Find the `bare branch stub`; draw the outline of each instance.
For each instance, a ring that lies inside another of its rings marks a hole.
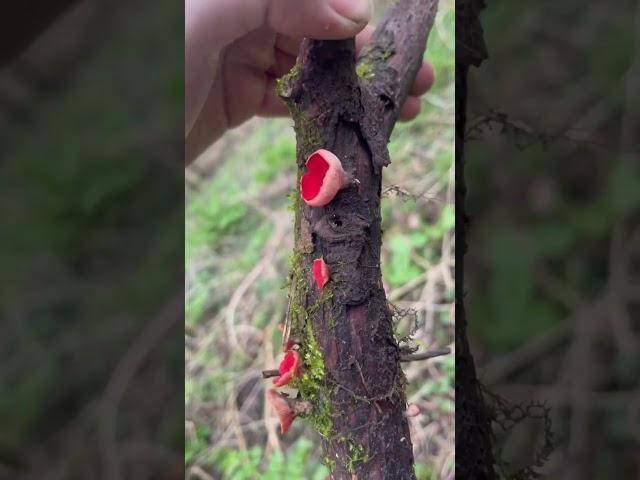
[[[352,475],[369,479],[415,479],[412,447],[406,415],[405,378],[400,366],[400,352],[392,331],[392,317],[382,285],[380,266],[381,227],[380,220],[381,170],[389,161],[387,142],[420,64],[437,7],[437,0],[400,0],[389,11],[356,64],[354,40],[330,41],[304,40],[296,67],[280,82],[279,92],[291,111],[297,138],[297,163],[301,175],[307,155],[320,147],[329,150],[339,157],[346,172],[357,178],[360,182],[342,190],[326,207],[312,208],[299,201],[296,210],[296,272],[302,272],[302,281],[292,282],[290,313],[295,311],[292,334],[302,339],[303,351],[311,335],[318,345],[324,364],[324,376],[314,402],[323,401],[330,407],[331,429],[323,434],[324,453],[332,469],[332,480],[352,479]],[[310,275],[312,260],[322,256],[330,269],[332,279],[326,287],[332,295],[320,294]]]
[[[451,352],[449,348],[445,348],[443,349],[435,350],[414,354],[403,354],[399,357],[401,362],[408,362],[426,360],[450,354]]]

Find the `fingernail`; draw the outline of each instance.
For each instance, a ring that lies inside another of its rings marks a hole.
[[[340,15],[358,24],[364,23],[368,23],[371,17],[373,8],[371,0],[329,0],[329,4],[334,11]]]

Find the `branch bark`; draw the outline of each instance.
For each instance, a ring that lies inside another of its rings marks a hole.
[[[400,352],[392,332],[392,317],[381,281],[380,258],[381,235],[380,204],[382,167],[389,164],[387,144],[402,105],[419,68],[437,7],[437,0],[399,0],[388,12],[356,63],[354,40],[334,41],[304,40],[296,67],[279,83],[279,92],[291,111],[297,138],[297,160],[300,178],[307,156],[318,148],[328,149],[339,157],[346,171],[358,179],[359,183],[339,192],[331,203],[321,208],[310,208],[297,197],[295,228],[296,241],[292,264],[289,316],[292,336],[298,341],[306,372],[299,385],[301,399],[312,402],[313,410],[308,422],[321,433],[326,460],[332,471],[332,479],[414,479],[412,445],[406,415],[405,378],[400,365]],[[314,285],[311,274],[312,260],[322,256],[331,271],[331,281],[321,294]]]

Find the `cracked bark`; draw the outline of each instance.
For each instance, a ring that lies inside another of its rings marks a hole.
[[[297,164],[301,175],[308,155],[318,148],[328,149],[340,158],[346,171],[354,175],[360,183],[341,191],[331,203],[322,208],[311,208],[298,200],[296,211],[296,250],[300,256],[300,269],[305,273],[302,282],[293,282],[289,298],[300,299],[303,309],[311,309],[308,319],[324,361],[325,374],[321,401],[331,403],[332,433],[323,439],[324,452],[332,467],[332,479],[414,479],[412,445],[406,416],[405,378],[400,365],[400,352],[392,332],[392,317],[382,285],[380,263],[381,232],[380,205],[382,168],[390,163],[387,144],[402,105],[419,68],[437,7],[437,0],[399,0],[388,12],[359,58],[357,75],[354,39],[335,41],[304,40],[296,68],[280,83],[280,94],[292,113],[297,140]],[[331,272],[331,298],[321,302],[310,273],[313,258],[323,257]],[[292,321],[292,337],[303,338],[305,326]]]

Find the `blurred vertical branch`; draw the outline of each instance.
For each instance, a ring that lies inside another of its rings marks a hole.
[[[470,66],[479,66],[487,57],[479,15],[484,6],[484,0],[456,0],[456,180],[456,227],[455,231],[456,245],[461,255],[456,254],[455,278],[456,286],[456,308],[455,331],[456,357],[456,475],[461,478],[488,479],[496,478],[491,439],[491,426],[477,377],[473,358],[467,336],[467,324],[464,305],[464,255],[467,250],[466,236],[467,220],[465,211],[466,189],[464,170],[464,152],[467,99],[467,79]]]

